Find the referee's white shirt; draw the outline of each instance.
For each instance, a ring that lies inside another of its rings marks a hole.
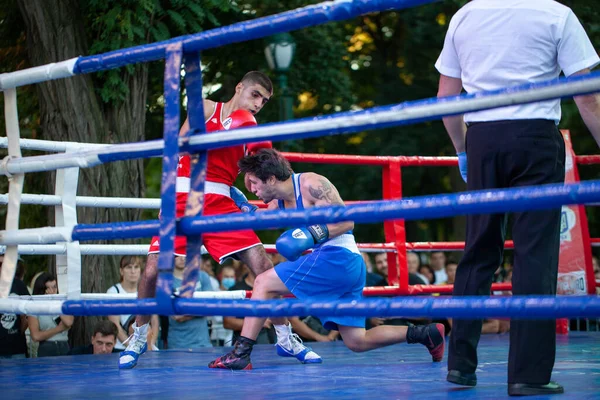
[[[443,75],[460,79],[467,93],[496,89],[557,78],[562,70],[566,76],[586,68],[592,68],[600,63],[600,59],[578,19],[570,8],[551,0],[473,0],[457,12],[451,19],[442,51],[435,65],[436,69]],[[547,119],[559,122],[561,116],[560,99],[535,103],[512,106],[465,114],[465,122],[524,119]]]

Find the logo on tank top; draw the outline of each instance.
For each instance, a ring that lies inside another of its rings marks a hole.
[[[232,122],[232,118],[231,117],[227,117],[222,123],[223,128],[226,130],[228,130],[230,127]]]
[[[13,335],[18,333],[17,324],[17,320],[18,318],[16,314],[1,314],[0,321],[2,328],[6,330],[8,335]],[[18,295],[15,293],[10,293],[10,295]]]
[[[211,121],[211,122],[216,124],[218,122],[216,118],[212,118]]]

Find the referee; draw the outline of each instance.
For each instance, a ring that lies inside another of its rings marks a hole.
[[[440,74],[438,97],[459,95],[464,87],[468,94],[557,78],[562,70],[566,76],[589,73],[600,61],[597,53],[572,9],[551,0],[473,0],[459,10],[450,22],[443,49],[435,65]],[[505,107],[444,118],[444,124],[458,155],[461,174],[469,190],[515,187],[565,182],[565,145],[557,126],[561,117],[560,99]],[[549,210],[514,213],[512,233],[514,248],[513,295],[556,295],[559,248],[560,208]],[[511,324],[508,369],[508,395],[530,395],[563,393],[563,386],[550,381],[555,360],[556,337],[554,320],[535,321],[513,320]],[[466,243],[464,255],[457,269],[453,295],[489,295],[494,272],[502,262],[506,222],[505,214],[467,215]],[[482,320],[455,320],[453,326],[449,349],[447,381],[468,386],[476,386],[477,348],[482,326]],[[597,94],[575,97],[579,112],[596,141],[600,146],[600,100]]]

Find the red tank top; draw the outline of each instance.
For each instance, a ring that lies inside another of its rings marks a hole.
[[[212,182],[223,183],[232,186],[236,179],[239,172],[238,161],[244,157],[245,153],[245,145],[238,145],[231,147],[216,149],[208,151],[207,172],[207,180]],[[214,111],[210,118],[206,122],[206,128],[207,132],[212,132],[225,130],[222,124],[223,119],[222,111],[223,103],[216,103]]]
[[[208,151],[207,170],[207,181],[222,183],[232,186],[238,174],[239,170],[237,163],[244,155],[245,151],[244,144],[231,147],[216,149]],[[191,172],[189,155],[184,155],[179,157],[179,162],[177,171],[176,192],[177,217],[182,217],[184,214],[188,195],[190,188],[190,180]],[[216,103],[213,114],[206,121],[206,132],[214,132],[224,130],[222,123],[222,113],[223,103]]]

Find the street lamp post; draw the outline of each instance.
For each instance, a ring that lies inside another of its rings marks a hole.
[[[288,79],[287,74],[293,59],[296,45],[292,36],[288,33],[280,33],[267,38],[265,49],[265,56],[270,69],[276,72],[278,84],[281,89],[281,94],[279,102],[279,108],[280,120],[289,120],[293,119],[293,99],[288,87]]]

